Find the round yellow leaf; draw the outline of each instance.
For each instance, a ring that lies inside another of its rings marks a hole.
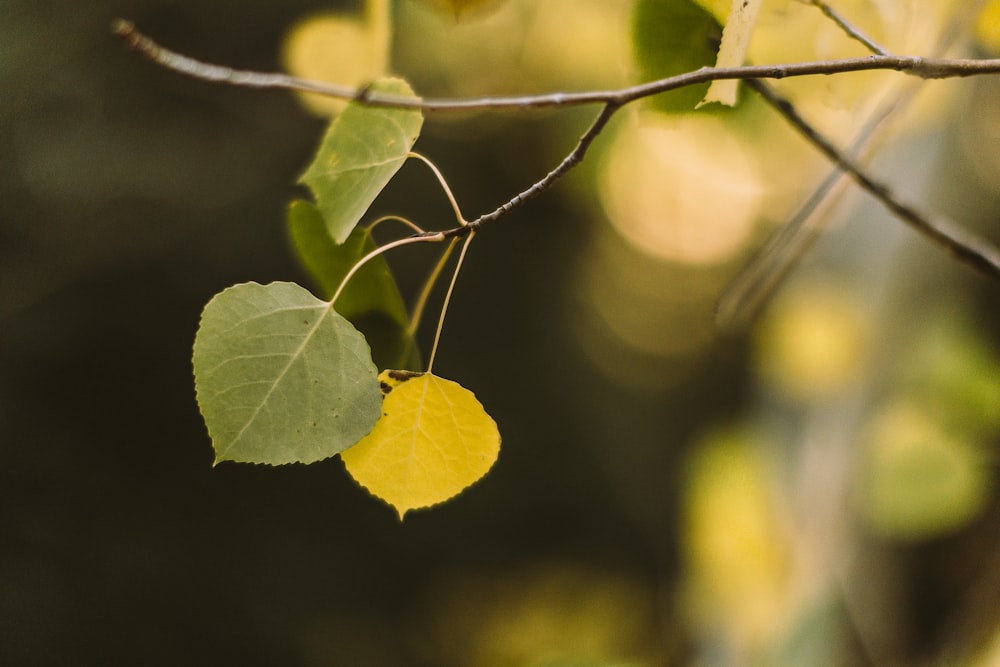
[[[426,373],[420,375],[405,371],[386,370],[379,375],[383,393],[383,415],[369,435],[341,454],[347,470],[357,482],[394,507],[402,518],[407,511],[433,505],[448,500],[485,475],[497,459],[501,440],[496,424],[472,393],[457,383]]]

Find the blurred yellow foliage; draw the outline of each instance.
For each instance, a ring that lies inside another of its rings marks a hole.
[[[308,79],[354,87],[365,85],[382,76],[388,71],[391,34],[388,0],[367,0],[363,17],[334,14],[318,14],[304,19],[291,28],[283,42],[282,57],[285,68],[293,75]],[[299,93],[299,99],[309,111],[322,116],[336,114],[344,108],[346,101],[314,94]]]
[[[429,611],[434,664],[486,667],[565,665],[599,665],[603,667],[651,667],[665,663],[662,657],[657,658],[653,592],[627,577],[567,564],[538,565],[528,570],[506,570],[501,576],[475,576],[455,577],[434,584],[434,598]]]
[[[582,89],[618,85],[624,82],[629,36],[627,26],[628,4],[601,0],[506,0],[487,13],[477,13],[475,21],[454,21],[420,2],[407,2],[400,5],[398,30],[399,60],[418,89],[429,93],[460,97]]]
[[[845,290],[830,284],[817,282],[812,284],[801,285],[783,292],[768,311],[756,334],[756,360],[758,371],[772,387],[788,397],[799,400],[816,400],[844,390],[860,377],[869,354],[870,338],[869,323],[861,310],[860,303]]]
[[[603,168],[599,185],[602,204],[614,228],[638,249],[661,259],[692,264],[721,263],[731,258],[742,249],[754,229],[765,187],[755,161],[724,121],[715,116],[700,114],[672,116],[643,111],[634,122],[626,123],[616,135]]]
[[[758,443],[740,432],[716,435],[699,444],[688,472],[685,492],[684,543],[687,565],[690,575],[686,599],[695,623],[708,633],[724,628],[731,638],[747,648],[766,643],[786,626],[792,605],[792,558],[790,541],[776,507],[777,498],[773,496],[776,482]]]
[[[994,54],[1000,52],[1000,0],[991,0],[979,14],[976,25],[976,35],[980,44],[989,51]]]
[[[465,17],[467,12],[474,12],[493,8],[508,0],[420,0],[425,4],[439,10],[450,13],[454,16],[456,20]]]

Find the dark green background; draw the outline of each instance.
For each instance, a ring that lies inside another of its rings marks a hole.
[[[323,122],[305,114],[289,95],[210,85],[163,71],[124,49],[108,28],[113,17],[126,17],[175,50],[235,66],[273,70],[283,32],[307,11],[334,7],[330,2],[0,0],[0,664],[309,664],[388,665],[429,664],[423,628],[439,582],[455,573],[507,573],[562,559],[639,578],[654,592],[669,589],[677,578],[676,470],[688,435],[734,412],[746,387],[743,338],[728,339],[691,379],[671,389],[637,397],[601,380],[567,338],[565,310],[575,306],[570,268],[590,229],[562,199],[547,195],[484,233],[473,247],[452,305],[435,371],[473,389],[499,424],[504,440],[499,463],[486,479],[453,503],[398,521],[393,511],[355,486],[337,461],[276,469],[224,464],[212,469],[212,451],[194,400],[189,354],[201,309],[213,294],[238,281],[307,280],[293,259],[283,227],[284,210],[322,132]],[[469,215],[490,210],[553,166],[531,150],[553,119],[532,117],[478,139],[433,122],[417,147],[440,163]],[[374,209],[430,220],[447,218],[448,208],[425,172],[407,166]],[[920,630],[939,621],[940,597],[929,587],[903,651],[920,653]],[[408,285],[430,267],[431,256],[414,249],[395,260]],[[933,546],[913,556],[914,578],[942,561]],[[666,608],[657,623],[672,625]]]

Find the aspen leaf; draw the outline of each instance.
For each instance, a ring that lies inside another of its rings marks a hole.
[[[640,77],[643,81],[658,79],[691,71],[713,64],[717,53],[712,44],[717,42],[721,27],[716,18],[705,8],[692,0],[679,0],[668,2],[661,0],[637,0],[632,13],[632,45]],[[683,88],[651,98],[649,103],[657,110],[671,113],[690,112],[706,94],[708,87],[707,83]]]
[[[420,366],[420,357],[415,340],[409,329],[409,316],[398,287],[384,256],[378,256],[368,262],[352,277],[334,305],[336,310],[363,333],[371,346],[374,361],[379,368],[416,368]],[[294,248],[301,262],[318,284],[324,297],[331,298],[344,278],[357,262],[377,247],[369,228],[356,227],[342,244],[337,244],[329,234],[321,214],[315,206],[305,200],[295,200],[290,204],[287,217],[289,234]]]
[[[715,67],[723,68],[740,66],[744,63],[759,10],[762,3],[761,0],[732,0],[730,11],[724,29]],[[737,100],[738,79],[713,81],[705,97],[698,106],[713,102],[718,102],[728,106],[734,106]]]
[[[341,454],[347,470],[357,482],[394,507],[402,518],[407,511],[430,506],[448,500],[485,475],[497,459],[501,439],[496,424],[472,393],[455,382],[428,373],[418,374],[389,370],[379,374],[383,395],[382,416],[368,436]]]
[[[356,443],[369,432],[381,414],[377,372],[364,337],[326,302],[319,300],[299,285],[279,282],[266,285],[246,283],[233,286],[216,295],[204,309],[194,345],[193,361],[197,399],[215,450],[216,459],[268,464],[309,463],[327,458]]]
[[[373,107],[366,107],[356,102],[348,105],[329,126],[314,160],[299,179],[311,190],[332,238],[339,244],[343,244],[372,203],[405,161],[420,132],[423,118],[419,110]],[[372,84],[371,91],[402,97],[414,97],[413,91],[404,80],[388,78]]]

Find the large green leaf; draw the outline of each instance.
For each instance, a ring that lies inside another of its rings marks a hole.
[[[707,10],[692,0],[638,0],[633,11],[633,45],[642,80],[655,80],[695,70],[701,67],[714,65],[722,28],[717,19]],[[692,112],[708,91],[709,83],[684,88],[657,96],[651,102],[655,109],[668,112]]]
[[[312,191],[330,234],[337,243],[343,243],[377,196],[404,162],[419,134],[423,119],[420,110],[369,107],[352,102],[331,124],[313,161],[299,180]],[[372,86],[373,91],[398,96],[414,96],[409,84],[399,79],[382,79]]]
[[[216,295],[205,307],[195,341],[193,360],[198,403],[212,439],[217,461],[226,460],[273,464],[317,461],[332,456],[359,441],[370,431],[382,412],[377,372],[364,337],[343,317],[297,284],[279,282],[266,285],[246,283],[233,286]]]
[[[407,311],[395,280],[383,256],[379,256],[366,263],[351,279],[335,304],[335,309],[363,333],[371,345],[374,361],[379,368],[405,368],[414,370],[420,366],[420,358],[414,338],[408,331],[409,321]],[[288,211],[288,228],[293,245],[300,260],[318,284],[325,298],[331,297],[353,266],[377,246],[370,232],[366,227],[355,228],[343,244],[337,244],[330,235],[319,210],[312,204],[302,199],[291,202]]]

